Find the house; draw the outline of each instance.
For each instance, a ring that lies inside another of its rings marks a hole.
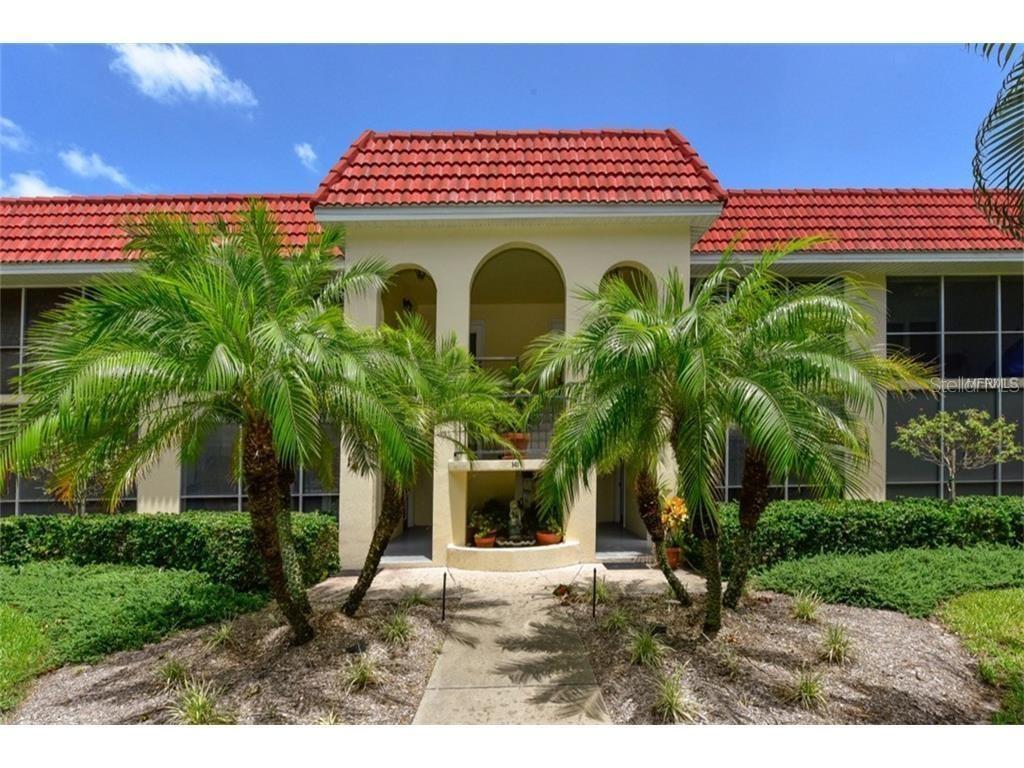
[[[675,130],[363,133],[310,195],[263,195],[294,243],[311,227],[346,226],[346,259],[385,257],[397,271],[384,295],[357,297],[346,308],[355,322],[367,325],[391,322],[400,311],[415,311],[439,334],[453,333],[488,368],[509,369],[534,337],[550,330],[574,330],[582,308],[572,289],[597,284],[609,273],[649,281],[673,268],[690,281],[709,271],[730,242],[744,259],[783,239],[826,232],[834,238],[788,260],[782,268],[796,279],[852,272],[865,280],[877,310],[878,343],[897,344],[942,364],[942,395],[892,400],[870,427],[874,462],[862,493],[873,498],[902,495],[939,496],[943,490],[937,470],[890,449],[895,426],[920,411],[977,407],[1024,423],[1024,249],[987,223],[974,207],[970,190],[877,189],[728,190],[722,187],[691,145]],[[494,569],[524,569],[635,556],[646,549],[645,532],[631,501],[629,468],[593,479],[570,512],[565,543],[551,547],[481,550],[466,545],[466,514],[493,498],[503,503],[531,492],[534,474],[542,464],[554,411],[538,418],[521,462],[484,449],[471,461],[439,437],[435,465],[410,496],[404,528],[388,550],[389,562]],[[0,200],[2,406],[18,402],[9,380],[22,352],[25,330],[38,314],[91,275],[132,268],[119,227],[125,216],[155,209],[181,212],[206,220],[238,210],[249,195],[35,199]],[[197,466],[180,467],[171,452],[142,480],[127,505],[144,512],[241,508],[244,492],[230,472],[232,433],[227,429],[210,442]],[[341,561],[349,568],[363,561],[381,492],[374,478],[352,473],[342,457],[338,484],[326,488],[312,473],[300,472],[292,495],[296,509],[340,510]],[[1024,462],[962,476],[961,492],[1024,495]],[[35,483],[23,479],[10,484],[0,506],[3,515],[49,513],[59,508]],[[734,496],[743,450],[736,437],[729,443],[723,493]],[[808,491],[793,478],[773,490],[779,498],[798,498]]]

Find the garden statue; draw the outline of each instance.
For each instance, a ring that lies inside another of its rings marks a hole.
[[[522,533],[522,509],[518,501],[514,499],[510,502],[509,509],[509,538],[514,540],[520,538]]]

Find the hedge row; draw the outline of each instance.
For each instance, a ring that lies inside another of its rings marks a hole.
[[[973,496],[961,498],[954,504],[928,499],[908,499],[881,502],[865,501],[791,501],[770,503],[759,523],[754,538],[754,568],[764,568],[778,562],[828,553],[862,554],[912,548],[967,547],[984,544],[1024,546],[1024,498]],[[739,529],[737,504],[726,504],[719,509],[722,529],[721,552],[723,572],[729,573],[733,560],[733,542]],[[700,547],[690,534],[684,540],[685,556],[696,567],[701,565]]]
[[[190,512],[176,515],[153,515],[131,514],[103,516],[26,516],[0,520],[0,565],[15,565],[35,560],[63,558],[80,565],[100,563],[142,565],[207,573],[216,582],[247,592],[264,590],[267,586],[261,559],[256,548],[248,515],[239,513]],[[337,523],[326,515],[307,513],[292,515],[295,541],[306,585],[315,584],[339,568]]]

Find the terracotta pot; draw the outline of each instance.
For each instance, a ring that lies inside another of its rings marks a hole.
[[[539,531],[534,534],[538,545],[552,545],[560,543],[563,537],[561,533],[555,533],[543,531]]]
[[[521,455],[528,448],[530,440],[530,433],[516,432],[510,432],[502,435],[506,440],[511,443],[516,450]],[[510,452],[503,453],[503,459],[509,459],[518,458],[516,455]]]
[[[474,534],[474,543],[477,548],[494,548],[497,537],[497,532],[491,532],[484,534]]]
[[[679,568],[681,560],[681,548],[677,547],[666,547],[665,552],[669,567],[674,570]]]

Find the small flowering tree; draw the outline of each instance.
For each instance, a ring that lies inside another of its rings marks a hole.
[[[1024,455],[1021,445],[1016,442],[1016,426],[1002,417],[994,418],[986,412],[974,408],[955,411],[941,411],[933,416],[921,415],[896,428],[897,438],[892,445],[913,457],[944,468],[949,502],[956,501],[956,480],[959,473],[1021,459]]]

